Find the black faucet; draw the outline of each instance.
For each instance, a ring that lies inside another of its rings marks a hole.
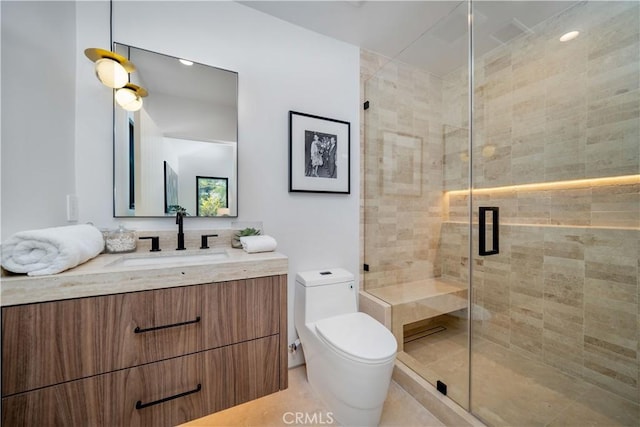
[[[183,218],[185,214],[185,212],[181,210],[177,210],[176,213],[176,223],[178,226],[177,242],[177,246],[176,250],[185,250],[184,241],[183,222]]]

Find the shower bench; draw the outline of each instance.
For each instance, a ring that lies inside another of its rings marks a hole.
[[[467,308],[467,297],[468,293],[466,284],[449,278],[438,277],[423,280],[408,282],[367,290],[368,293],[382,300],[391,306],[391,329],[398,343],[398,352],[403,351],[404,331],[404,326],[419,321]]]

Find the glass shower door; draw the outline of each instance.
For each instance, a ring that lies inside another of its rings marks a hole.
[[[468,332],[469,196],[469,160],[468,57],[467,2],[421,2],[428,12],[430,7],[440,8],[443,19],[436,22],[425,22],[424,32],[393,59],[364,51],[361,56],[365,94],[363,157],[363,176],[364,292],[388,306],[390,326],[399,346],[398,359],[464,408],[468,408],[469,360]],[[449,191],[461,191],[465,195],[450,198]]]
[[[639,359],[640,313],[638,271],[640,232],[640,4],[636,2],[588,2],[567,2],[565,9],[535,26],[514,17],[519,8],[528,8],[526,16],[541,15],[551,2],[473,2],[474,35],[489,31],[500,42],[492,49],[474,45],[472,164],[473,261],[471,265],[471,412],[491,426],[520,425],[636,425],[640,418]],[[501,15],[502,22],[485,18]]]

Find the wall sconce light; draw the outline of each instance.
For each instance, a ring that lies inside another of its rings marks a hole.
[[[128,83],[129,79],[128,74],[135,71],[135,66],[123,56],[113,52],[98,48],[87,48],[84,52],[87,57],[95,63],[95,70],[96,76],[104,85],[115,89],[124,87]]]
[[[140,110],[143,104],[142,98],[147,96],[148,92],[143,88],[131,83],[126,83],[123,87],[116,90],[115,97],[116,102],[124,109],[128,111],[136,111]]]
[[[112,89],[116,89],[115,98],[116,102],[124,109],[128,111],[137,111],[142,107],[143,103],[142,98],[147,96],[148,92],[143,88],[134,84],[130,83],[130,73],[135,72],[135,66],[126,57],[114,52],[99,48],[87,48],[84,52],[87,57],[95,63],[95,73],[100,82]],[[110,46],[113,46],[113,0],[110,0],[109,4],[110,8]]]

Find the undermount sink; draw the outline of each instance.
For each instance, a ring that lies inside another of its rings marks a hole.
[[[136,254],[126,255],[108,264],[110,266],[144,266],[177,264],[181,265],[192,264],[205,264],[210,262],[223,260],[228,258],[228,253],[224,251],[200,253],[200,252],[169,253],[160,253]]]

